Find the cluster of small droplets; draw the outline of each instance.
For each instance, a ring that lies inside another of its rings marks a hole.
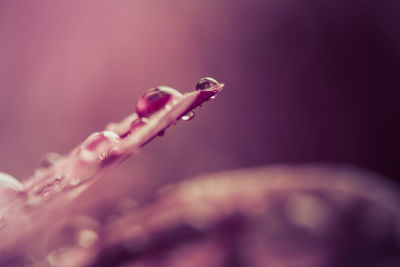
[[[138,102],[136,106],[136,111],[140,119],[145,122],[145,120],[155,113],[163,109],[167,109],[170,107],[169,103],[175,99],[180,97],[182,94],[173,88],[164,86],[149,89],[143,93],[140,97]],[[208,77],[206,77],[199,80],[196,85],[195,88],[196,91],[203,90],[208,90],[219,83],[215,79]],[[189,111],[180,118],[184,121],[188,121],[194,118],[195,114],[194,111]],[[137,121],[133,126],[139,125]],[[211,99],[215,99],[215,96],[212,96]]]
[[[72,184],[78,184],[82,178],[87,176],[93,172],[84,172],[85,168],[82,164],[91,163],[101,164],[110,162],[115,147],[136,128],[142,126],[147,123],[151,116],[159,111],[164,110],[169,111],[174,105],[175,101],[179,101],[182,96],[180,92],[170,87],[164,86],[160,86],[145,91],[140,97],[136,106],[137,117],[130,124],[129,130],[121,130],[114,126],[117,130],[97,132],[89,136],[70,156],[71,160],[66,162],[73,162],[69,166],[69,176],[74,177]],[[23,186],[19,181],[4,173],[0,173],[0,207],[6,205],[18,197],[23,191]],[[214,78],[206,77],[199,80],[194,89],[197,91],[208,91],[213,92],[215,86],[219,84]],[[62,162],[63,157],[55,153],[48,153],[39,164],[42,169],[48,168],[54,165],[58,162]],[[195,114],[193,110],[189,110],[179,118],[184,121],[188,121],[194,118]],[[159,136],[164,135],[165,129],[158,131]],[[39,192],[45,192],[48,185]],[[213,99],[214,95],[209,98]],[[74,160],[75,156],[78,161]]]

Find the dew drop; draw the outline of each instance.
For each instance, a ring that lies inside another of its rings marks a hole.
[[[206,77],[199,80],[196,85],[195,90],[207,90],[214,86],[215,85],[219,84],[218,83],[216,80],[210,77]]]
[[[148,117],[165,107],[173,98],[181,96],[181,93],[174,89],[170,87],[164,86],[159,86],[161,87],[153,88],[149,89],[143,93],[139,99],[136,108],[137,113],[139,117]]]
[[[192,111],[191,111],[187,113],[180,118],[184,121],[189,121],[193,119],[195,115],[196,114]]]
[[[94,133],[87,138],[80,147],[80,151],[79,155],[80,159],[84,161],[91,162],[105,159],[115,145],[120,141],[120,137],[116,133],[109,131],[98,132]]]
[[[23,190],[23,186],[18,180],[11,176],[5,173],[1,172],[0,173],[0,208],[5,205],[11,202],[17,198]]]
[[[217,98],[217,95],[214,95],[209,98],[212,100],[213,100]]]

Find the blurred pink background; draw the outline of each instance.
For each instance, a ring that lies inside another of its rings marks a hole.
[[[398,103],[400,48],[400,1],[335,1],[323,2],[314,0],[192,1],[183,0],[161,1],[20,1],[3,0],[0,7],[0,169],[22,180],[30,176],[44,152],[66,153],[92,133],[103,129],[107,123],[119,120],[134,111],[137,100],[143,90],[160,85],[169,85],[183,92],[193,90],[197,80],[204,76],[210,76],[226,84],[226,88],[216,100],[206,104],[197,112],[194,120],[180,123],[168,130],[165,136],[155,140],[112,173],[122,186],[135,187],[128,180],[133,177],[148,179],[149,186],[192,177],[203,173],[276,163],[319,162],[350,163],[396,178],[400,178],[399,149]]]

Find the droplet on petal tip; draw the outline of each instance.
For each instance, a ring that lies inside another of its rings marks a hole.
[[[201,78],[197,83],[195,87],[195,90],[199,91],[200,90],[207,90],[218,84],[219,84],[216,80],[210,77],[203,77],[205,78]]]
[[[158,111],[162,109],[172,100],[177,97],[183,96],[180,92],[170,87],[164,86],[160,86],[158,87],[149,89],[143,93],[140,97],[136,106],[136,111],[139,117],[144,118],[149,117]]]

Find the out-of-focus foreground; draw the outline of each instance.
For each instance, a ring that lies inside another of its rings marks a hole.
[[[15,245],[0,249],[0,266],[23,266],[27,265],[42,266],[133,266],[150,267],[219,266],[256,267],[260,266],[303,267],[372,267],[379,266],[394,267],[400,265],[400,209],[398,192],[380,176],[357,169],[340,166],[309,166],[301,167],[277,166],[273,167],[226,172],[201,177],[175,185],[164,186],[150,201],[140,203],[131,198],[121,198],[108,201],[103,197],[108,193],[105,187],[93,194],[84,194],[70,203],[59,204],[60,210],[45,214],[46,206],[27,227],[33,227],[38,230],[21,237]],[[82,203],[92,203],[84,208]]]

